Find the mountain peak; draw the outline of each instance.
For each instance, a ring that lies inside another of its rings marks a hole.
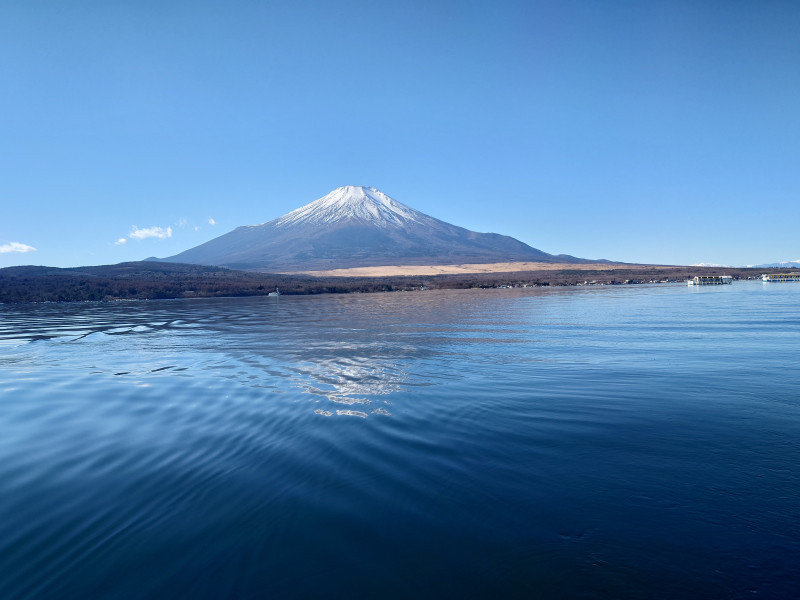
[[[341,221],[359,222],[382,227],[403,225],[410,223],[420,223],[426,219],[425,215],[391,198],[375,188],[362,186],[343,186],[316,200],[277,219],[275,225],[279,227],[302,224],[307,225],[328,225]]]
[[[551,255],[510,237],[492,233],[478,233],[447,223],[402,204],[375,188],[363,186],[343,186],[310,203],[271,221],[257,225],[238,227],[230,232],[164,260],[277,272],[393,265],[439,265],[492,263],[522,261],[567,262],[582,262],[574,257]]]

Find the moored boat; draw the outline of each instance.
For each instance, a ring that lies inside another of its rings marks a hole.
[[[796,272],[790,273],[778,273],[762,274],[761,278],[763,282],[793,282],[800,281],[800,273]]]
[[[690,278],[687,282],[688,285],[714,285],[731,284],[733,281],[733,277],[725,275],[708,275],[704,276],[697,276]]]

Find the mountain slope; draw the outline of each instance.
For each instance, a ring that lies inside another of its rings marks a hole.
[[[365,266],[506,262],[511,261],[586,262],[566,255],[554,256],[529,246],[511,237],[492,233],[477,233],[436,219],[402,204],[373,188],[357,186],[339,187],[327,195],[281,217],[260,225],[241,227],[189,250],[163,260],[173,262],[216,265],[253,270],[316,270]]]
[[[786,261],[771,263],[764,264],[752,265],[753,268],[773,268],[792,269],[796,269],[800,268],[800,259],[795,261]]]

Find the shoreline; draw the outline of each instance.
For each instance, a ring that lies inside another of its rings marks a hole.
[[[67,269],[40,267],[13,267],[0,269],[0,304],[46,302],[117,301],[161,299],[265,296],[277,288],[285,295],[305,295],[384,292],[445,289],[550,287],[596,285],[623,285],[679,282],[695,275],[729,275],[736,279],[756,279],[771,269],[633,265],[585,263],[577,264],[537,264],[538,269],[521,269],[534,263],[501,263],[473,266],[472,270],[433,274],[353,276],[349,274],[318,276],[306,274],[272,274],[230,270],[225,268],[173,263],[136,263]],[[425,266],[436,271],[449,266]],[[453,265],[458,269],[465,269],[467,265]]]

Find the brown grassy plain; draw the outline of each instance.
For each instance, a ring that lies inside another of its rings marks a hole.
[[[285,274],[302,275],[307,275],[315,277],[396,277],[419,276],[454,275],[487,274],[551,271],[606,271],[617,270],[623,267],[632,269],[645,265],[625,265],[609,263],[556,263],[534,262],[504,262],[502,263],[475,264],[431,265],[399,265],[364,267],[318,271],[298,271]],[[658,268],[662,269],[679,268],[665,266]]]

